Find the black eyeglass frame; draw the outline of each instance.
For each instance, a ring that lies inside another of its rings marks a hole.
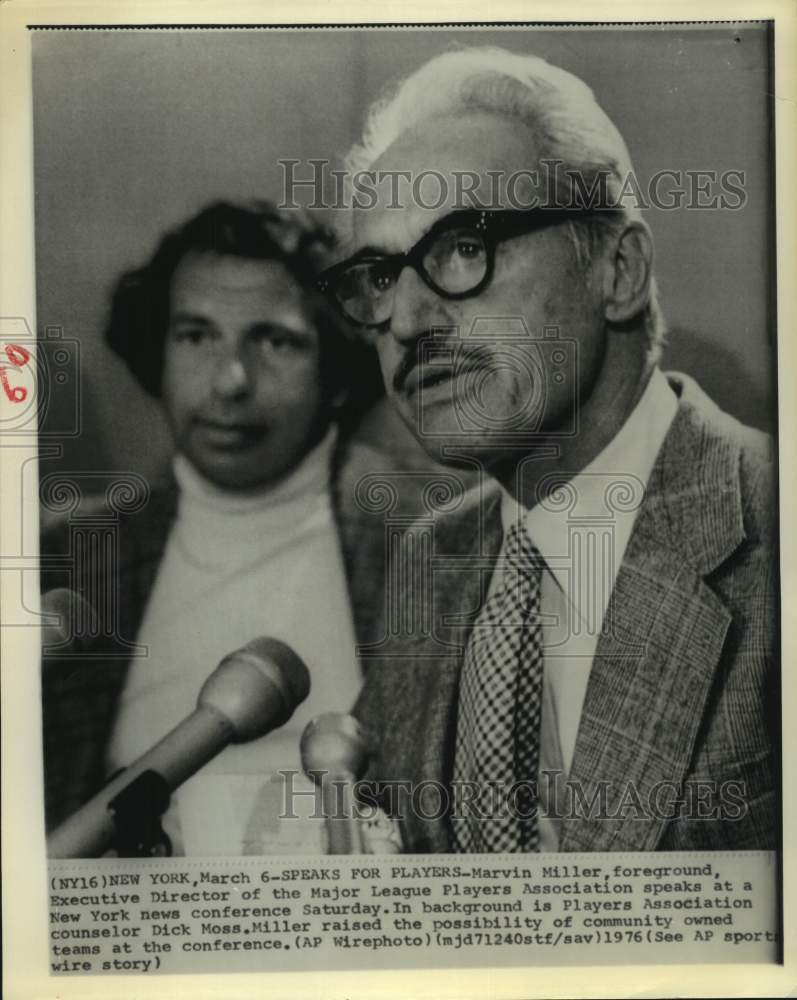
[[[343,307],[335,293],[340,278],[353,266],[365,263],[380,263],[392,271],[395,282],[405,267],[411,266],[428,287],[438,295],[450,301],[462,300],[479,295],[493,279],[495,265],[495,251],[498,244],[506,240],[568,221],[573,221],[608,212],[615,212],[611,209],[589,208],[540,207],[535,209],[459,210],[440,218],[417,243],[405,252],[383,255],[364,250],[324,271],[317,280],[319,291],[330,299],[333,305],[347,321],[362,330],[383,332],[389,327],[390,319],[371,324],[363,323],[350,316]],[[430,246],[443,233],[455,228],[470,228],[484,236],[486,259],[485,274],[474,288],[459,292],[449,292],[438,285],[425,270],[422,260]]]

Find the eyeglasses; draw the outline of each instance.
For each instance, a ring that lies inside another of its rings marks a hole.
[[[505,240],[594,213],[595,209],[538,209],[531,210],[457,211],[441,219],[407,252],[388,255],[380,254],[367,249],[323,272],[318,281],[319,289],[330,298],[348,321],[365,330],[381,332],[388,328],[393,309],[396,284],[404,267],[412,267],[430,289],[446,300],[459,300],[478,295],[489,284],[494,272],[496,246]]]

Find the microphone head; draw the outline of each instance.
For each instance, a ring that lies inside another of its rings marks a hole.
[[[41,600],[41,646],[44,657],[66,652],[76,653],[89,646],[98,633],[98,616],[93,606],[76,591],[63,587],[50,590],[43,594]]]
[[[366,741],[359,722],[351,715],[343,713],[325,713],[312,720],[304,730],[300,745],[302,765],[306,772],[324,772],[334,777],[348,775],[357,780],[365,771],[368,759]]]
[[[232,724],[234,731],[232,742],[245,742],[259,737],[285,723],[311,690],[309,673],[303,661],[285,644],[273,638],[261,637],[225,657],[206,681],[199,694],[198,703],[201,707],[210,707],[224,715]]]

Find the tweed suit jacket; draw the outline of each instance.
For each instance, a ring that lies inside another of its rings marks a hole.
[[[565,814],[560,827],[560,851],[626,851],[773,848],[777,839],[777,706],[778,700],[776,507],[771,440],[721,412],[686,376],[669,375],[679,399],[677,413],[656,460],[609,603],[590,674],[568,780],[596,810],[582,807]],[[460,670],[470,629],[479,612],[503,540],[499,490],[492,485],[437,522],[433,541],[430,629],[397,634],[369,661],[367,678],[355,711],[369,731],[375,751],[368,776],[401,823],[405,849],[413,853],[451,851],[449,810]],[[417,550],[413,527],[404,539]]]
[[[42,684],[46,817],[49,829],[67,817],[100,788],[105,779],[105,751],[131,660],[124,650],[106,659],[78,659],[44,658]],[[118,593],[118,632],[126,641],[135,640],[177,510],[178,491],[173,478],[154,485],[145,508],[122,521],[115,580],[65,578],[48,569],[48,556],[62,556],[69,545],[66,520],[58,519],[42,533],[43,590],[64,585],[87,595]],[[359,442],[339,444],[333,467],[332,493],[358,645],[369,642],[382,631],[385,540],[382,517],[366,510],[354,498],[358,482],[376,470],[394,470],[396,460]],[[99,573],[96,563],[89,572]]]

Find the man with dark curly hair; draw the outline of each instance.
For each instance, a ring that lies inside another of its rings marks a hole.
[[[296,212],[281,212],[262,202],[249,207],[217,202],[164,237],[148,264],[121,277],[114,295],[106,340],[149,394],[159,399],[175,442],[175,457],[162,481],[153,483],[148,504],[121,524],[119,571],[106,589],[118,593],[123,632],[147,650],[143,657],[45,665],[44,703],[45,760],[48,826],[57,824],[97,791],[110,773],[132,762],[193,710],[202,681],[225,654],[264,633],[291,645],[311,670],[311,693],[286,726],[249,745],[231,746],[177,791],[163,821],[176,852],[240,854],[277,850],[286,837],[292,850],[301,848],[295,822],[282,834],[277,821],[281,789],[267,777],[286,767],[299,770],[299,737],[307,721],[319,712],[350,709],[362,682],[355,647],[378,635],[384,575],[382,522],[357,508],[354,489],[364,473],[392,467],[392,459],[349,437],[348,428],[381,384],[364,344],[353,340],[315,287],[329,247],[328,235]],[[57,522],[46,531],[42,552],[64,551],[65,525]],[[103,580],[77,581],[77,590],[102,594]],[[45,577],[45,587],[63,582]]]

